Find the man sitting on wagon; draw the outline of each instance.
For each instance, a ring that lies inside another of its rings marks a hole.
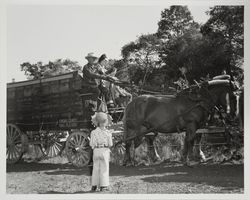
[[[109,92],[107,88],[103,87],[99,87],[99,83],[98,79],[101,79],[109,81],[113,81],[113,79],[111,76],[99,73],[99,70],[97,70],[97,57],[92,53],[90,53],[85,57],[88,61],[88,63],[84,66],[82,71],[83,81],[82,83],[84,88],[88,88],[86,92],[92,93],[92,97],[94,101],[97,100],[101,93],[102,94],[105,96],[105,101],[108,102],[109,100],[110,99],[106,99],[109,97],[108,92]],[[93,110],[97,110],[97,108],[93,108]],[[97,101],[96,104],[97,106]]]

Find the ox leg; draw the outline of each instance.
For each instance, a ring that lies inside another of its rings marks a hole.
[[[161,159],[157,151],[156,145],[154,143],[155,139],[158,134],[159,133],[154,133],[154,135],[151,135],[147,136],[147,140],[149,145],[149,150],[150,156],[153,162],[157,162],[157,163],[161,161]]]
[[[201,148],[201,144],[202,134],[197,134],[195,138],[195,142],[198,147],[195,147],[195,157],[199,159],[200,162],[205,162],[206,160],[206,158]]]
[[[135,150],[142,142],[142,136],[138,136],[140,137],[135,137],[135,139],[133,141],[133,147],[132,152],[133,156],[131,156],[131,151],[132,141],[127,142],[125,145],[126,151],[124,165],[129,166],[127,165],[131,165],[136,162],[135,161],[134,159],[135,157],[134,152],[135,154]],[[132,133],[128,135],[134,137],[135,136],[140,135],[140,133],[142,133],[146,131],[148,129],[144,126],[138,126],[134,132],[130,132]]]
[[[195,136],[196,130],[197,130],[196,125],[195,123],[189,123],[186,128],[187,129],[186,132],[184,148],[184,154],[183,152],[184,160],[184,161],[186,165],[190,165],[189,160],[190,162],[190,157],[193,153],[193,149]]]
[[[182,158],[184,163],[186,163],[187,159],[188,147],[188,142],[187,135],[186,135],[184,140],[184,144],[183,153],[181,154],[183,154]]]
[[[131,165],[132,162],[131,161],[130,149],[131,147],[131,142],[126,142],[125,147],[126,151],[125,149],[125,158],[123,164],[124,166]]]

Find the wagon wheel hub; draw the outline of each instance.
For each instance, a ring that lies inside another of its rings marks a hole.
[[[83,146],[82,145],[75,147],[74,150],[80,152],[80,151],[88,149],[90,147]]]

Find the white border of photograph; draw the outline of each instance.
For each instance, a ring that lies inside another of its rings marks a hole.
[[[249,26],[250,16],[249,1],[226,0],[222,1],[214,0],[201,1],[197,0],[192,1],[184,0],[180,1],[160,0],[88,0],[90,1],[82,0],[10,0],[8,1],[1,1],[0,14],[0,24],[1,28],[0,37],[0,63],[1,69],[0,77],[1,115],[1,121],[0,125],[1,131],[1,138],[2,138],[0,147],[1,159],[1,177],[2,177],[0,194],[2,199],[43,199],[41,200],[48,199],[250,199],[249,188],[249,179],[250,175],[249,171],[250,167],[249,160],[250,148],[248,144],[250,140],[249,134],[250,124],[245,123],[245,141],[244,150],[245,154],[244,167],[244,194],[119,194],[73,194],[28,194],[24,195],[16,194],[6,194],[6,143],[5,139],[6,125],[6,77],[7,55],[7,34],[6,30],[7,16],[6,9],[7,5],[86,5],[120,5],[141,6],[164,5],[168,6],[173,5],[212,5],[244,5],[245,20],[244,27],[245,31],[244,50],[245,48],[244,58],[245,74],[245,122],[248,122],[250,117],[249,112],[248,99],[250,95],[249,84],[250,82],[249,77],[250,73],[249,68],[250,64],[249,59],[249,33],[250,35]]]

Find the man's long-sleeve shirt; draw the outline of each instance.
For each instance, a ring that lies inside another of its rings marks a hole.
[[[97,86],[97,83],[95,79],[99,79],[103,76],[99,74],[98,75],[96,65],[92,65],[88,63],[89,64],[86,64],[83,68],[82,72],[83,74],[82,73],[83,79],[83,83],[84,85]]]

